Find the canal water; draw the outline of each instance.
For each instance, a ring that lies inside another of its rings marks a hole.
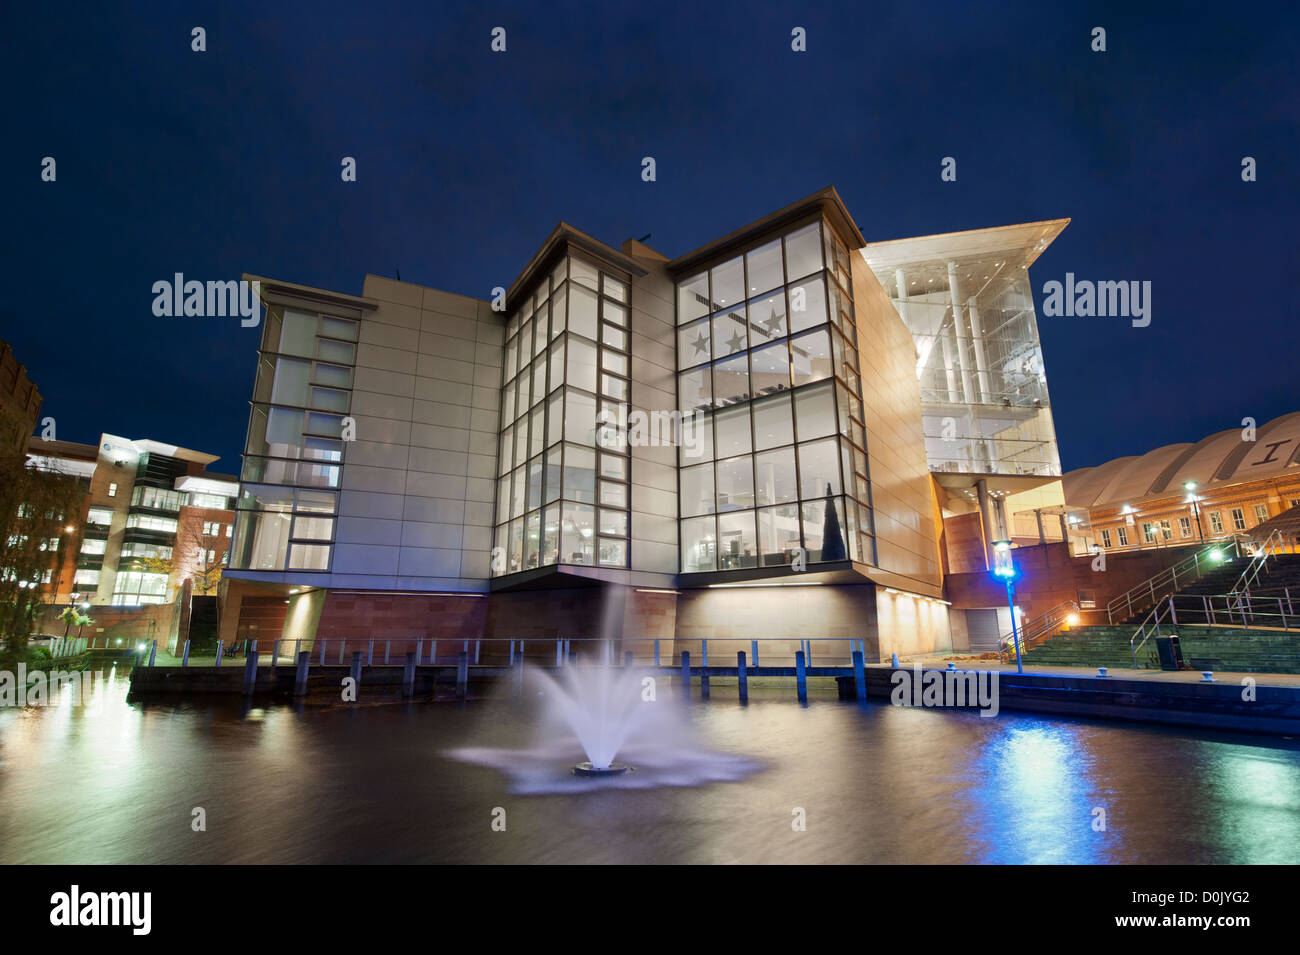
[[[711,701],[690,703],[687,712],[702,746],[755,761],[759,769],[739,780],[695,786],[518,794],[497,770],[456,761],[448,753],[461,747],[527,746],[533,726],[529,708],[507,699],[474,702],[316,705],[127,702],[126,671],[118,669],[87,704],[0,709],[0,863],[682,862],[706,863],[1300,863],[1300,741],[1004,714],[988,720],[975,713],[838,702],[829,694],[801,708],[786,691],[753,689],[747,708],[717,685]],[[194,831],[199,808],[207,829]]]

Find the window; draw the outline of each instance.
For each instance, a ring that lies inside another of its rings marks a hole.
[[[1170,521],[1166,519],[1161,519],[1159,523],[1160,532],[1162,540],[1167,541],[1172,540],[1172,531]]]
[[[746,267],[748,282],[747,298],[765,292],[784,284],[784,272],[782,258],[782,242],[778,238],[746,253]]]
[[[752,445],[750,405],[744,404],[717,411],[714,416],[715,430],[715,452],[717,457],[724,458],[751,451]]]
[[[1144,542],[1151,543],[1155,542],[1156,537],[1153,524],[1149,523],[1142,523],[1142,529]]]
[[[714,487],[714,466],[711,462],[681,469],[680,474],[680,514],[685,517],[714,513],[715,506]]]
[[[1216,534],[1221,534],[1225,531],[1222,519],[1221,512],[1216,511],[1209,513],[1212,531]]]
[[[758,549],[755,519],[755,514],[751,509],[734,513],[721,514],[718,518],[718,538],[719,570],[727,570],[757,566]]]
[[[825,328],[796,337],[791,340],[792,368],[792,375],[795,387],[831,377],[833,372],[833,366],[829,333]]]
[[[178,512],[185,502],[185,493],[145,486],[135,486],[130,505],[174,512]]]
[[[629,468],[626,427],[630,381],[629,285],[590,262],[572,256],[563,260],[550,276],[543,277],[507,320],[504,380],[495,541],[507,552],[506,565],[492,568],[496,575],[560,563],[626,566],[629,551],[628,536]],[[700,316],[707,343],[709,311],[705,303]],[[512,356],[517,356],[519,374],[516,378]],[[595,518],[600,506],[599,535]]]
[[[1231,514],[1233,522],[1234,530],[1239,531],[1245,531],[1246,525],[1243,509],[1239,507],[1231,509]]]
[[[1254,512],[1256,523],[1262,523],[1268,520],[1268,512],[1267,505],[1263,504],[1254,505]]]
[[[793,281],[818,270],[822,267],[820,223],[813,223],[794,231],[785,237],[785,255],[788,278]]]
[[[717,497],[717,512],[723,512],[754,507],[754,489],[753,460],[749,455],[717,462],[716,467]]]
[[[677,405],[681,412],[713,406],[712,447],[682,447],[678,452],[681,530],[680,566],[683,573],[787,564],[794,549],[801,546],[815,560],[871,559],[874,552],[867,461],[851,297],[841,285],[848,280],[849,254],[820,220],[755,245],[738,256],[682,281],[677,288]]]
[[[1112,537],[1109,529],[1101,529],[1101,536],[1102,546],[1108,549],[1112,547]]]
[[[108,493],[107,491],[109,497],[115,497],[117,492],[118,485],[115,483],[109,483]]]
[[[162,532],[174,534],[176,532],[178,523],[176,519],[142,514],[129,514],[125,526],[129,529],[137,529]]]
[[[170,560],[173,556],[173,547],[167,545],[149,544],[138,542],[124,542],[121,551],[121,557],[150,558],[162,560]]]
[[[107,526],[111,524],[114,511],[108,508],[91,507],[88,512],[87,523],[100,526]]]
[[[836,431],[836,412],[834,402],[833,386],[830,381],[808,388],[800,389],[794,395],[796,431],[801,441],[833,435]]]
[[[1179,517],[1179,524],[1180,536],[1185,539],[1192,536],[1191,520],[1187,517]]]
[[[1119,546],[1127,546],[1129,542],[1128,539],[1127,529],[1121,525],[1120,527],[1116,528],[1116,535]]]
[[[92,587],[97,587],[100,580],[101,570],[85,568],[76,570],[73,584]]]
[[[226,496],[200,493],[195,492],[190,494],[189,501],[189,506],[216,509],[227,509],[229,506],[229,500]]]
[[[797,505],[790,504],[781,506],[763,508],[757,511],[760,561],[762,566],[789,566],[794,558],[796,548],[800,547],[800,533],[799,510]]]
[[[677,290],[677,323],[683,324],[705,315],[710,311],[708,293],[708,274],[702,273],[681,283]]]
[[[323,571],[328,569],[330,552],[331,548],[327,546],[294,543],[289,548],[289,569],[315,570]]]
[[[163,573],[132,571],[116,573],[112,602],[116,605],[133,605],[162,603],[166,594],[168,575]]]

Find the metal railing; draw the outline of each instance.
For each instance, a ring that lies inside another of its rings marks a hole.
[[[1291,632],[1299,629],[1300,619],[1295,610],[1296,603],[1300,603],[1300,594],[1293,595],[1289,587],[1280,594],[1265,596],[1236,593],[1217,595],[1171,594],[1155,605],[1131,638],[1130,645],[1135,668],[1138,654],[1152,636],[1161,636],[1161,626],[1172,627],[1195,625],[1221,626],[1245,629],[1265,629]]]
[[[747,666],[794,667],[797,653],[802,652],[805,666],[852,667],[855,650],[866,656],[865,640],[847,637],[783,638],[635,638],[613,639],[588,637],[482,638],[380,638],[365,636],[290,638],[270,641],[238,640],[204,655],[202,661],[191,655],[189,642],[185,640],[173,655],[151,642],[136,645],[143,664],[176,666],[242,665],[249,655],[256,654],[258,666],[292,666],[305,651],[312,666],[349,666],[357,653],[363,666],[405,666],[409,653],[417,665],[455,666],[463,652],[471,665],[512,666],[521,658],[542,666],[619,665],[679,666],[682,654],[688,652],[693,666],[714,666],[736,667],[738,651],[746,651]]]
[[[1235,536],[1228,540],[1210,545],[1180,562],[1165,569],[1108,602],[1106,609],[1108,623],[1113,625],[1119,620],[1126,619],[1146,608],[1158,605],[1161,600],[1221,565],[1226,550],[1231,547],[1234,558],[1241,555],[1242,537]]]
[[[1266,569],[1268,561],[1272,557],[1276,563],[1276,556],[1283,543],[1280,530],[1274,529],[1264,541],[1257,546],[1248,563],[1229,593],[1233,595],[1249,595],[1250,589],[1258,579],[1259,575]]]
[[[1051,608],[1040,615],[1023,622],[1018,629],[1003,635],[999,643],[999,655],[1004,661],[1016,653],[1015,638],[1018,632],[1021,652],[1040,644],[1060,632],[1062,625],[1068,621],[1071,616],[1079,614],[1080,606],[1076,600],[1067,600]]]

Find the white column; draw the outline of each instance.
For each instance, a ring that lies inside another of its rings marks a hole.
[[[953,314],[953,325],[959,357],[962,392],[962,400],[970,404],[974,399],[974,391],[968,367],[969,361],[965,350],[960,348],[961,338],[965,337],[965,326],[962,315],[961,299],[955,263],[950,260],[947,264],[951,303]]]
[[[993,401],[990,385],[988,367],[980,318],[975,298],[973,295],[967,302],[967,310],[972,332],[972,340],[977,368],[977,376],[979,388],[979,398],[981,402],[987,403]]]
[[[940,330],[939,334],[945,367],[947,392],[949,401],[955,403],[961,401],[954,369],[954,359],[953,354],[955,350],[954,337],[951,328]]]
[[[896,284],[897,288],[897,297],[899,301],[898,310],[905,324],[908,325],[908,312],[907,299],[908,297],[905,274],[903,268],[899,267],[895,271]]]

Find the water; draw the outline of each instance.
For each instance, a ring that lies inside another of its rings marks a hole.
[[[271,704],[241,713],[237,703],[127,704],[121,673],[92,706],[0,711],[0,863],[690,862],[1155,863],[1300,863],[1300,742],[1003,714],[992,720],[967,713],[818,700],[801,709],[787,690],[752,690],[748,708],[734,702],[734,689],[714,685],[712,702],[682,706],[699,748],[756,763],[752,773],[734,781],[634,789],[600,786],[542,794],[518,794],[519,779],[492,767],[462,763],[448,754],[460,748],[527,750],[536,728],[515,702],[360,704],[295,709]],[[207,832],[191,831],[192,808],[206,810]],[[505,809],[506,832],[492,831],[496,808]],[[805,811],[807,831],[792,830],[795,808]],[[1106,831],[1092,830],[1096,807],[1106,811]]]
[[[760,768],[758,763],[741,755],[714,751],[701,746],[687,709],[671,697],[658,698],[654,680],[632,667],[567,667],[555,677],[543,671],[532,671],[523,713],[514,714],[532,728],[523,747],[464,746],[447,752],[457,760],[497,769],[512,780],[511,793],[569,793],[602,789],[640,789],[667,786],[696,786],[706,783],[738,780]],[[581,760],[589,761],[596,770],[608,769],[616,758],[633,771],[616,778],[575,777],[570,769]]]

